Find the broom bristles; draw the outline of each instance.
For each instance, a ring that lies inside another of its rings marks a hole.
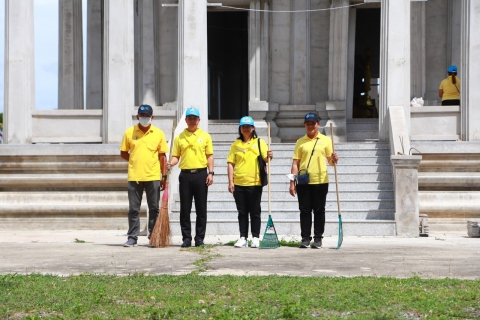
[[[151,235],[150,241],[150,245],[156,248],[162,248],[169,247],[170,245],[171,236],[169,219],[168,210],[168,201],[162,201],[161,205],[161,209],[155,225]]]

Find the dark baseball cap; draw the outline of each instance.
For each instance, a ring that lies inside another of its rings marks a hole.
[[[138,114],[148,114],[146,115],[152,116],[153,114],[153,110],[151,106],[149,105],[140,105],[139,109],[138,110]]]
[[[309,122],[315,122],[319,123],[321,119],[318,115],[319,114],[313,113],[307,113],[305,116],[304,123]]]

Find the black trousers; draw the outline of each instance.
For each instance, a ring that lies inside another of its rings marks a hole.
[[[208,188],[206,185],[207,171],[205,170],[196,173],[191,173],[181,172],[179,176],[180,209],[180,223],[183,240],[188,239],[192,240],[191,229],[191,221],[190,217],[193,199],[195,200],[196,218],[196,226],[195,241],[204,239],[206,230],[207,216],[207,198]]]
[[[263,189],[262,186],[241,186],[235,185],[234,193],[233,193],[238,213],[240,237],[248,238],[249,220],[249,215],[250,213],[251,229],[252,236],[259,238],[261,223],[261,198]]]
[[[314,239],[322,239],[325,227],[325,209],[326,199],[328,192],[328,183],[325,184],[297,185],[297,196],[299,205],[300,215],[301,235],[302,239],[306,238],[311,239],[312,212],[313,210],[314,222]]]
[[[443,100],[442,102],[442,106],[460,106],[460,100],[456,99],[457,100]]]
[[[148,218],[148,225],[149,235],[153,231],[159,212],[160,190],[160,181],[146,181],[142,182],[128,181],[128,188],[129,210],[128,215],[129,229],[127,233],[129,238],[138,239],[138,237],[140,226],[140,208],[144,189],[145,190],[149,213]]]

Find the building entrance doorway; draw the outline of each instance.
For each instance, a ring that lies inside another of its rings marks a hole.
[[[378,118],[379,94],[379,90],[380,81],[379,77],[380,71],[380,44],[381,8],[371,8],[367,9],[356,9],[355,49],[354,75],[353,86],[353,118]]]
[[[239,119],[240,117],[248,114],[248,12],[207,12],[208,38],[208,97],[209,119]]]

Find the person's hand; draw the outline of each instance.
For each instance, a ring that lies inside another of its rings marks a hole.
[[[171,170],[172,166],[173,167],[170,162],[167,161],[166,164],[167,170]]]
[[[207,187],[213,184],[213,174],[208,174],[206,180],[206,185]]]
[[[166,186],[166,177],[162,177],[160,181],[160,185],[161,187],[160,191],[164,191]]]
[[[289,193],[294,197],[296,196],[296,188],[295,183],[296,182],[292,181],[290,183]]]
[[[228,190],[229,192],[233,194],[234,192],[234,186],[233,181],[231,184],[229,181]]]
[[[267,157],[270,159],[274,158],[273,157],[273,151],[269,150],[268,152],[267,150]]]
[[[335,152],[333,152],[331,156],[331,160],[332,159],[334,163],[338,163],[337,162],[339,159],[339,157],[337,153]]]

